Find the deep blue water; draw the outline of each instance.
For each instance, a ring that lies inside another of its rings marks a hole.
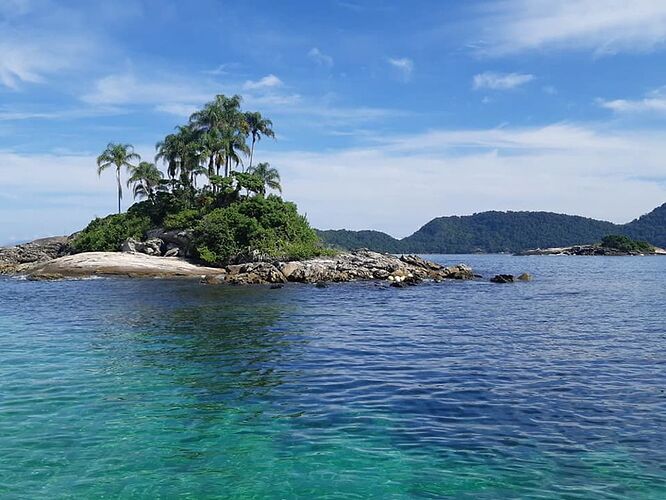
[[[338,284],[322,289],[296,284],[275,291],[264,287],[211,287],[184,281],[104,279],[42,283],[0,278],[0,497],[5,498],[320,498],[666,498],[666,258],[435,256],[442,263],[467,262],[486,277],[498,272],[531,272],[535,281],[500,286],[484,282],[451,282],[398,289],[372,283]]]

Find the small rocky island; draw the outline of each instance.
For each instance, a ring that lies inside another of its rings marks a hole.
[[[96,276],[182,278],[196,278],[207,284],[281,284],[289,282],[308,283],[344,282],[370,280],[385,280],[398,287],[413,285],[425,280],[440,281],[450,279],[461,280],[475,278],[472,270],[463,264],[447,267],[426,260],[414,255],[397,256],[364,250],[296,261],[267,261],[249,262],[218,267],[203,266],[179,257],[162,255],[175,249],[156,237],[145,242],[132,241],[124,246],[124,252],[88,252],[72,254],[68,236],[44,239],[13,247],[0,249],[0,273],[26,275],[29,279],[50,280]]]
[[[641,241],[637,241],[622,235],[610,235],[603,238],[601,242],[596,244],[578,245],[567,247],[558,247],[533,249],[518,253],[515,255],[524,256],[547,255],[582,256],[630,256],[653,255],[666,255],[666,250],[654,246],[649,243]]]
[[[218,95],[156,145],[155,163],[143,161],[130,144],[109,143],[97,159],[97,175],[112,171],[117,181],[117,214],[95,219],[73,236],[48,238],[0,250],[0,273],[26,276],[30,279],[50,280],[91,276],[178,277],[196,278],[207,284],[280,284],[289,282],[310,283],[385,280],[395,287],[414,285],[424,280],[469,279],[474,277],[472,270],[464,265],[445,267],[413,255],[396,256],[364,250],[342,253],[325,246],[295,204],[281,198],[281,179],[277,170],[265,162],[253,163],[257,144],[262,137],[274,138],[272,122],[257,112],[246,112],[241,109],[242,97]],[[124,184],[133,191],[136,201],[125,213],[120,209]]]

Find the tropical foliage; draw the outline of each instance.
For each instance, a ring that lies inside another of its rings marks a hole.
[[[313,247],[321,251],[318,238],[303,216],[299,215],[294,204],[282,201],[279,197],[271,195],[268,197],[256,196],[243,203],[236,203],[224,208],[218,208],[205,215],[194,231],[196,249],[202,259],[208,263],[217,265],[236,260],[240,261],[261,259],[269,256],[274,258],[289,259],[311,256]]]
[[[150,229],[159,227],[169,230],[189,230],[193,235],[194,256],[211,264],[220,265],[256,256],[280,258],[306,258],[326,252],[305,218],[298,214],[296,206],[274,194],[266,195],[270,191],[282,193],[280,173],[266,162],[252,164],[257,142],[263,137],[274,137],[272,122],[257,112],[242,112],[241,97],[220,95],[192,114],[187,124],[176,127],[175,131],[156,144],[155,162],[164,166],[165,176],[155,163],[141,161],[131,145],[110,143],[98,159],[98,172],[114,166],[117,175],[119,215],[95,220],[74,239],[73,248],[78,251],[117,251],[127,238],[141,238]],[[135,198],[145,200],[134,204],[125,214],[120,214],[122,169],[128,172],[127,188],[131,187]]]
[[[653,253],[655,249],[652,245],[644,241],[637,241],[623,235],[608,235],[603,238],[601,242],[601,246],[607,248],[627,253]]]
[[[131,161],[140,159],[140,156],[134,152],[133,146],[126,144],[109,143],[104,151],[97,157],[97,171],[100,176],[103,171],[109,168],[115,168],[117,181],[118,213],[121,214],[121,202],[123,195],[122,189],[121,172],[122,168],[130,169],[135,168]]]
[[[249,167],[248,172],[249,173],[254,175],[261,179],[262,183],[260,191],[262,195],[266,195],[266,188],[277,191],[281,193],[282,191],[280,175],[277,169],[270,167],[269,163],[260,163],[254,167]]]
[[[162,187],[163,174],[153,163],[142,161],[135,167],[130,167],[130,176],[127,182],[128,187],[133,186],[133,192],[134,198],[146,198],[154,202],[156,191]]]
[[[75,252],[82,252],[101,251],[110,252],[119,251],[123,242],[130,238],[139,239],[151,228],[151,221],[149,217],[135,213],[122,213],[102,218],[98,218],[94,220],[82,231],[76,236],[71,244],[72,248]]]

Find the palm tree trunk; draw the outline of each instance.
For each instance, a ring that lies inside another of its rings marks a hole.
[[[118,195],[118,214],[122,213],[121,212],[121,203],[122,193],[121,176],[120,167],[117,167],[117,175]]]
[[[248,170],[251,170],[252,166],[253,157],[253,153],[256,139],[255,138],[253,134],[253,138],[251,148],[250,158]]]

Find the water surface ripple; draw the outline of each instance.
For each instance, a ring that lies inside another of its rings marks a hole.
[[[534,282],[500,286],[482,282],[456,282],[398,289],[372,283],[340,284],[323,289],[293,285],[275,291],[264,287],[209,287],[182,281],[134,280],[88,280],[45,283],[0,279],[0,498],[76,497],[285,498],[666,498],[666,286],[666,258],[583,258],[484,256],[433,256],[442,263],[468,262],[483,274],[528,271],[536,276]]]

